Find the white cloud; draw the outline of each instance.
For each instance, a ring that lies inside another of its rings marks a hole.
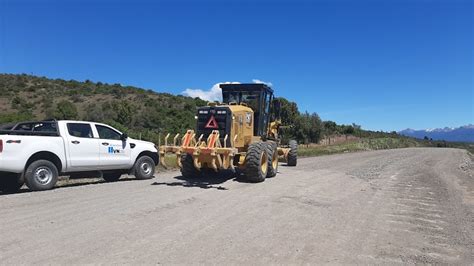
[[[253,79],[252,81],[253,83],[264,84],[270,87],[274,86],[273,85],[271,82],[267,82],[257,79]]]
[[[183,95],[195,98],[195,97],[199,97],[203,100],[210,101],[222,101],[222,91],[220,87],[218,86],[221,84],[238,84],[241,82],[222,82],[214,85],[211,89],[207,90],[197,89],[191,89],[189,88],[182,92]]]
[[[240,82],[223,82],[215,84],[210,90],[194,89],[188,88],[182,92],[183,95],[195,98],[197,97],[202,99],[203,100],[212,102],[213,101],[222,101],[222,91],[219,86],[221,84],[240,84]],[[270,87],[274,86],[271,82],[267,82],[257,79],[253,79],[252,82],[255,83],[261,84],[265,84]]]

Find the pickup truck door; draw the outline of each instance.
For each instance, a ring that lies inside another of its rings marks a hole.
[[[100,160],[99,155],[99,139],[95,138],[94,137],[92,129],[91,124],[87,123],[67,123],[66,145],[68,151],[70,168],[73,170],[98,170]]]
[[[131,168],[131,149],[130,145],[127,140],[122,140],[122,134],[110,127],[103,125],[96,124],[95,126],[99,136],[100,148],[100,165],[102,169],[127,169]]]

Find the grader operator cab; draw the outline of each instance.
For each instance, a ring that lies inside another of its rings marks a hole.
[[[288,148],[279,147],[280,141],[278,134],[281,123],[279,119],[280,107],[279,101],[274,99],[273,90],[264,84],[221,84],[223,104],[211,103],[207,106],[198,108],[196,118],[197,122],[196,131],[190,129],[181,139],[179,134],[174,136],[173,145],[168,145],[169,133],[165,139],[165,145],[160,147],[161,162],[164,166],[164,159],[166,154],[172,153],[176,155],[178,165],[181,169],[182,175],[188,178],[199,177],[204,167],[216,171],[228,169],[240,169],[248,181],[255,182],[263,182],[266,177],[274,177],[277,173],[279,157],[283,157],[289,166],[297,166],[297,141],[290,141]]]

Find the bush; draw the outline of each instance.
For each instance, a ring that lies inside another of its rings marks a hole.
[[[60,120],[73,120],[78,119],[78,112],[76,107],[72,102],[65,100],[63,100],[58,103],[54,112],[54,118]]]

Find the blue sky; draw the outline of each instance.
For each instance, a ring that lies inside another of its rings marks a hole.
[[[339,123],[357,123],[369,129],[390,131],[408,128],[427,128],[462,125],[474,123],[473,14],[473,1],[450,0],[348,1],[230,1],[94,1],[0,0],[0,73],[25,73],[56,78],[99,81],[137,86],[162,92],[181,93],[187,89],[207,91],[220,82],[251,82],[255,79],[271,82],[278,95],[297,102],[301,111],[317,112],[324,120],[333,120]]]

